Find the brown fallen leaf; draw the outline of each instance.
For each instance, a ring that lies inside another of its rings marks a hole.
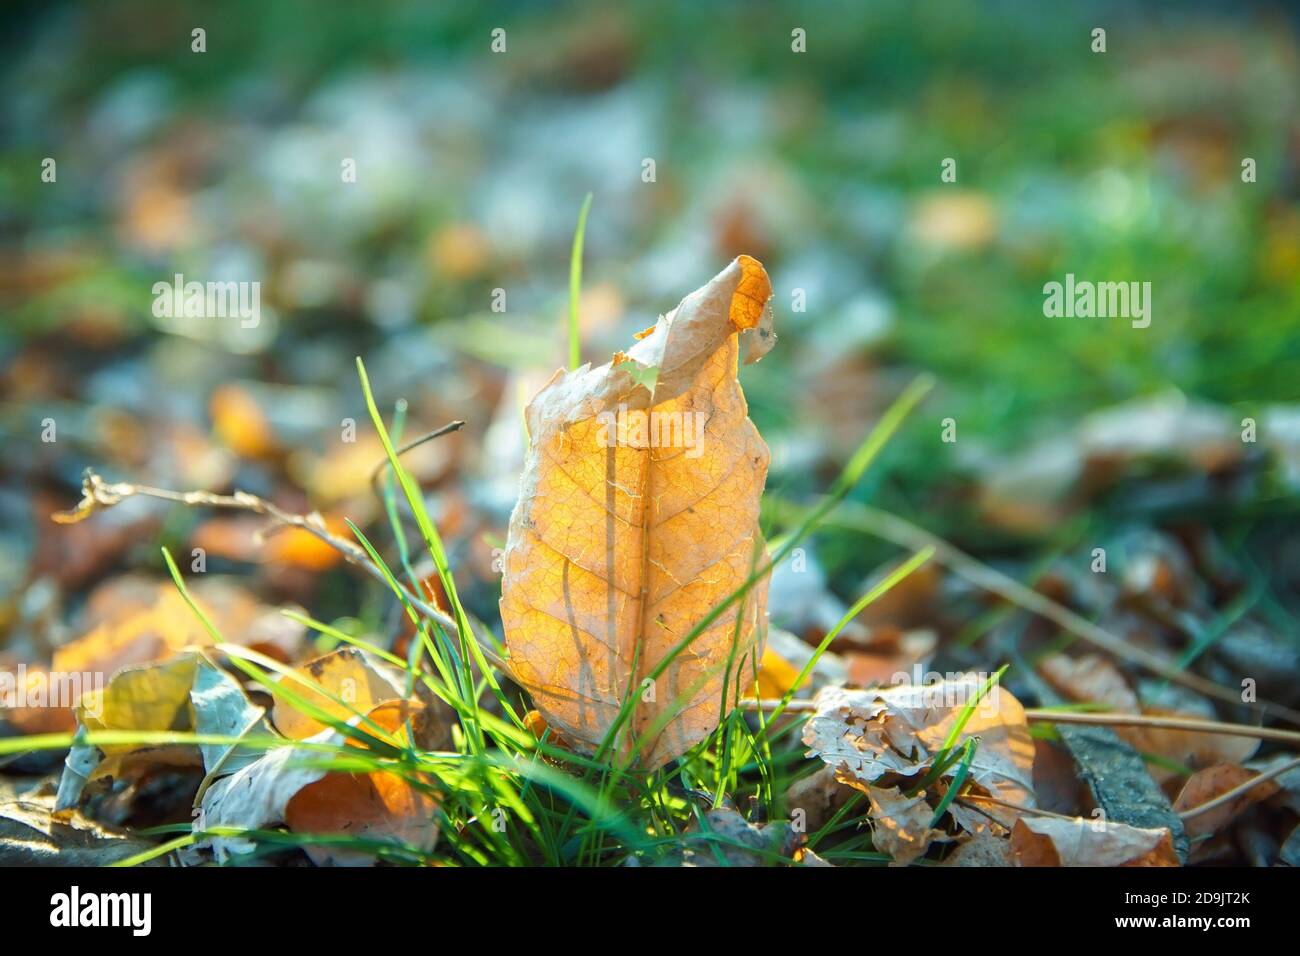
[[[282,676],[278,678],[285,688],[345,724],[360,714],[382,713],[387,716],[406,702],[407,673],[357,647],[344,647],[299,665],[296,669],[310,684]],[[425,685],[417,680],[415,687],[416,699],[409,702],[409,712],[417,743],[422,749],[433,750],[443,748],[450,740],[447,718],[450,710],[426,692]],[[315,736],[329,727],[287,700],[277,697],[271,717],[277,731],[290,739],[300,740]]]
[[[79,697],[76,687],[67,683],[67,675],[37,666],[29,667],[22,665],[11,671],[0,663],[0,728],[10,729],[17,735],[71,732],[76,726],[75,714],[70,706],[60,706],[60,702],[66,704]],[[64,688],[71,688],[71,693],[65,693]]]
[[[1111,710],[1123,713],[1138,713],[1140,709],[1138,696],[1115,664],[1101,655],[1088,653],[1075,658],[1064,654],[1056,654],[1039,662],[1038,670],[1053,688],[1074,701],[1088,701],[1106,705]]]
[[[199,829],[224,827],[259,829],[282,823],[295,832],[325,836],[340,835],[401,844],[422,853],[430,852],[437,840],[436,799],[421,783],[388,771],[354,774],[328,770],[318,764],[320,755],[289,746],[273,749],[232,775],[221,778],[203,795]],[[317,865],[371,865],[376,856],[367,849],[323,843],[303,847]],[[366,719],[405,740],[406,708],[386,703],[367,712]],[[242,837],[213,837],[200,840],[197,845],[211,847],[218,857],[251,852],[255,844]],[[341,745],[348,740],[340,731],[327,729],[304,740],[313,744]],[[361,724],[361,717],[355,717],[348,723]]]
[[[933,626],[937,615],[943,580],[943,569],[935,562],[929,562],[917,568],[863,608],[856,620],[872,628],[887,625],[905,631],[911,629]],[[896,569],[894,565],[886,563],[869,574],[859,590],[863,593],[879,585]],[[862,649],[879,649],[868,643],[864,643]]]
[[[1187,780],[1174,804],[1174,810],[1184,815],[1184,825],[1189,838],[1208,836],[1226,827],[1238,816],[1255,803],[1264,800],[1278,792],[1279,786],[1271,780],[1260,783],[1223,804],[1201,813],[1186,815],[1188,811],[1207,803],[1258,775],[1255,771],[1230,763],[1223,763],[1198,771]]]
[[[1273,777],[1279,789],[1270,800],[1271,804],[1285,808],[1300,816],[1300,767],[1294,767]],[[1294,756],[1284,753],[1279,753],[1263,759],[1252,760],[1245,766],[1257,772],[1271,772],[1292,761]]]
[[[284,823],[296,833],[339,834],[372,840],[398,841],[428,851],[436,841],[437,827],[434,817],[438,803],[429,791],[419,788],[406,778],[393,773],[377,772],[362,774],[331,772],[318,781],[306,785],[290,798],[284,810]],[[373,861],[373,854],[337,846],[306,846],[306,852],[317,865],[367,865]],[[403,727],[408,713],[402,702],[390,702],[371,709],[367,718],[405,742],[408,738]],[[422,778],[423,783],[431,785],[429,778]]]
[[[1179,865],[1169,829],[1144,829],[1098,819],[1045,817],[1024,815],[1015,822],[1011,835],[1011,852],[1016,866],[1077,866],[1154,867]]]
[[[867,793],[871,808],[873,842],[876,848],[891,855],[896,865],[907,865],[924,855],[933,841],[951,839],[942,831],[931,828],[929,824],[935,809],[926,801],[924,791],[908,798],[898,787],[883,788],[869,787]]]
[[[785,802],[792,819],[800,823],[806,832],[817,832],[852,796],[855,790],[838,780],[834,767],[824,766],[811,775],[795,781],[786,789]]]
[[[1101,703],[1116,712],[1175,717],[1214,717],[1213,711],[1194,713],[1142,706],[1136,693],[1113,662],[1099,655],[1089,654],[1074,658],[1058,654],[1041,662],[1038,669],[1054,688],[1073,701]],[[1234,737],[1154,727],[1114,727],[1115,734],[1141,753],[1195,769],[1210,767],[1222,763],[1240,764],[1252,756],[1259,746],[1259,741],[1246,737]],[[1177,772],[1150,760],[1146,767],[1158,784],[1178,776]]]
[[[551,726],[589,752],[601,743],[630,694],[637,702],[617,742],[617,752],[656,768],[705,738],[718,723],[723,685],[737,686],[753,650],[761,650],[767,585],[765,579],[703,631],[651,686],[642,686],[651,670],[718,604],[767,561],[757,515],[770,454],[749,417],[737,376],[740,333],[749,332],[751,360],[761,357],[775,339],[765,320],[772,289],[759,262],[743,255],[657,322],[628,352],[600,367],[557,372],[526,409],[530,443],[518,502],[511,517],[501,607],[511,670]]]
[[[927,685],[907,685],[871,690],[823,689],[815,699],[816,712],[804,727],[803,740],[810,752],[835,769],[838,780],[867,794],[888,775],[914,777],[929,769],[967,703],[973,699],[982,682],[973,674],[962,679]],[[973,737],[980,737],[968,770],[971,788],[1004,803],[1029,808],[1036,806],[1032,780],[1034,749],[1022,705],[1007,690],[995,686],[974,708],[952,747],[960,747]],[[976,833],[988,827],[990,817],[1009,827],[1018,814],[992,803],[980,813],[954,801],[949,808],[956,823],[967,832]],[[955,762],[940,775],[939,782],[951,780],[958,768]]]
[[[122,617],[104,621],[82,637],[56,649],[53,656],[52,669],[61,673],[98,674],[100,680],[106,680],[119,670],[167,658],[189,646],[204,646],[212,644],[211,637],[174,586],[157,583],[155,593],[155,601],[140,610],[129,611]]]

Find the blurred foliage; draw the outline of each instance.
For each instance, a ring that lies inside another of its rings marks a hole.
[[[329,390],[316,431],[357,410],[350,357],[372,353],[381,399],[405,396],[426,416],[486,414],[517,382],[487,386],[464,366],[541,372],[562,364],[567,251],[582,195],[594,191],[584,272],[584,357],[598,361],[742,250],[763,259],[775,280],[779,348],[744,378],[755,418],[774,447],[773,489],[813,492],[884,405],[918,369],[936,371],[942,385],[917,426],[897,441],[868,495],[912,513],[933,509],[965,459],[935,455],[939,419],[956,416],[964,442],[1000,453],[1069,428],[1089,411],[1171,388],[1244,414],[1300,398],[1300,60],[1295,13],[1285,5],[936,3],[567,5],[385,2],[360,5],[240,0],[224,3],[12,4],[7,21],[0,194],[0,326],[6,442],[30,443],[41,417],[65,410],[156,412],[159,402],[206,427],[212,393],[233,379]],[[150,314],[151,284],[174,273],[263,281],[263,326],[252,335],[160,328]],[[1155,320],[1141,331],[1121,319],[1045,319],[1042,286],[1070,272],[1082,279],[1151,282]],[[12,489],[53,478],[66,489],[86,461],[116,457],[102,427],[86,421],[74,453],[6,463]],[[961,503],[931,515],[942,531],[963,527]],[[39,181],[44,156],[58,158],[58,186]],[[274,479],[245,464],[239,478],[257,489]],[[357,159],[358,182],[340,183],[340,158]],[[957,159],[957,183],[939,182],[944,157]],[[1241,182],[1243,156],[1258,162],[1258,183]],[[1106,53],[1089,49],[1094,26],[1108,29]],[[190,30],[207,30],[207,52],[190,52]],[[510,295],[506,314],[489,311],[494,288]],[[807,53],[791,52],[793,28],[807,30]],[[495,27],[507,30],[507,52],[490,52]],[[656,159],[657,182],[641,182],[643,158]],[[793,290],[806,291],[807,312],[791,312]]]

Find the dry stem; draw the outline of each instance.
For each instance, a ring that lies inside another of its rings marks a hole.
[[[232,495],[221,495],[201,490],[182,492],[129,483],[108,483],[92,469],[87,469],[84,475],[81,501],[70,511],[54,513],[51,517],[56,523],[69,524],[81,521],[130,497],[141,496],[176,502],[190,506],[241,510],[265,516],[276,526],[299,528],[311,534],[338,552],[350,563],[360,568],[388,588],[388,579],[360,546],[330,532],[319,513],[304,515],[288,512],[258,496],[237,490]],[[452,617],[404,588],[407,601],[419,612],[440,625],[450,634],[458,633],[456,622]]]

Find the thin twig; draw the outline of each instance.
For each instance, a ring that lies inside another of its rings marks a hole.
[[[466,423],[460,420],[455,420],[404,445],[395,451],[395,455],[398,457],[432,440],[454,432],[464,427]],[[380,492],[377,483],[385,468],[391,467],[392,463],[389,459],[383,458],[375,467],[370,477],[370,483],[372,490],[378,498]]]
[[[258,496],[237,490],[231,495],[221,495],[201,490],[182,492],[129,483],[108,483],[92,469],[87,469],[83,477],[82,499],[73,510],[52,514],[52,520],[61,524],[77,523],[130,497],[141,496],[181,503],[189,506],[241,510],[268,517],[274,525],[298,528],[311,534],[338,552],[350,563],[360,568],[388,588],[390,582],[361,547],[330,532],[319,512],[303,515],[288,512]],[[437,622],[450,634],[458,633],[455,619],[407,590],[406,598],[413,607],[430,619]]]
[[[940,537],[889,512],[856,503],[840,503],[827,521],[834,524],[839,513],[841,525],[869,533],[911,549],[930,547],[935,550],[935,559],[977,586],[1052,622],[1067,632],[1118,657],[1207,696],[1275,715],[1300,725],[1300,712],[1275,703],[1263,701],[1243,702],[1238,691],[1177,667],[1153,653],[1123,640],[1069,609],[967,554]]]
[[[966,803],[972,800],[984,801],[1016,812],[1065,820],[1074,822],[1080,818],[1070,816],[1038,808],[1028,807],[1000,800],[991,796],[974,793],[968,793],[955,798],[957,802]],[[1004,828],[1008,829],[1005,824],[1001,824]],[[979,810],[975,806],[970,809]]]
[[[1179,816],[1184,820],[1204,813],[1219,806],[1229,802],[1258,785],[1300,766],[1300,756],[1293,760],[1255,776],[1205,803],[1180,812]]]
[[[1075,712],[1067,712],[1044,709],[1025,708],[1026,718],[1032,722],[1061,723],[1112,726],[1140,726],[1243,737],[1300,744],[1300,731],[1238,724],[1191,718],[1182,718],[1140,714]]]
[[[779,708],[788,713],[812,713],[816,711],[816,706],[812,700],[792,700],[785,702],[783,708],[781,699],[765,699],[743,698],[738,702],[741,709],[753,711],[773,711]]]
[[[1141,726],[1244,737],[1300,744],[1300,731],[1221,722],[1209,720],[1126,713],[1057,711],[1049,709],[1025,708],[1025,716],[1030,722],[1083,724],[1106,726]],[[774,711],[782,702],[777,699],[742,698],[739,705],[742,709],[754,711]],[[784,711],[796,713],[814,713],[817,708],[812,700],[793,700],[786,703]]]

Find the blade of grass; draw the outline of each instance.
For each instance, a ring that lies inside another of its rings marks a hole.
[[[586,225],[593,194],[588,192],[581,207],[571,249],[569,284],[568,323],[568,337],[569,369],[575,369],[579,367],[581,360],[579,320],[579,302],[582,273],[582,259]]]
[[[929,828],[935,828],[953,800],[959,792],[965,781],[980,740],[979,736],[973,736],[963,745],[959,766],[950,783],[948,788],[936,808],[929,824]]]

